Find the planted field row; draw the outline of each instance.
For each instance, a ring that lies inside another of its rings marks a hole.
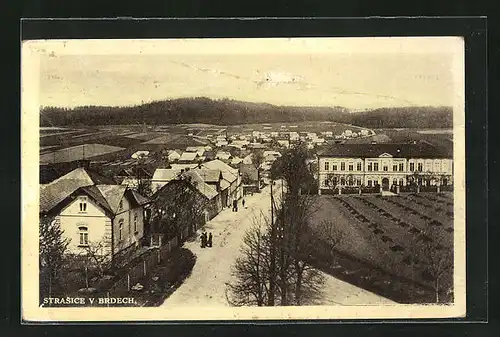
[[[385,260],[380,263],[387,269],[399,275],[407,277],[419,283],[423,281],[420,274],[424,270],[426,266],[421,264],[420,259],[414,255],[418,251],[417,246],[419,242],[427,241],[431,240],[428,236],[422,235],[420,230],[393,216],[384,210],[380,210],[376,205],[372,204],[364,198],[357,197],[357,198],[342,199],[338,198],[343,206],[347,208],[350,213],[356,214],[358,219],[366,219],[367,227],[371,229],[374,236],[374,244],[379,245],[378,240],[386,244]],[[361,213],[356,210],[360,209]]]
[[[401,198],[396,199],[394,198],[388,198],[384,200],[384,201],[398,207],[405,212],[402,214],[410,214],[414,216],[416,223],[421,223],[425,229],[428,226],[435,226],[441,228],[446,228],[445,230],[450,233],[453,232],[452,222],[453,216],[453,212],[449,211],[441,210],[441,212],[437,212],[427,205],[421,203],[417,203],[416,200],[408,200]],[[411,207],[407,204],[410,203]]]
[[[423,241],[427,241],[432,245],[438,244],[430,238],[423,235],[421,230],[412,226],[412,222],[402,220],[399,215],[405,213],[395,205],[388,205],[399,211],[393,213],[387,208],[378,207],[375,203],[382,201],[372,196],[345,196],[323,196],[318,198],[323,204],[315,222],[319,224],[325,219],[332,219],[335,223],[342,238],[334,252],[327,245],[321,249],[320,241],[314,256],[319,267],[325,271],[348,282],[404,303],[411,303],[410,298],[417,302],[428,303],[428,296],[432,295],[432,282],[428,277],[427,273],[429,266],[427,256],[423,252],[426,246]],[[446,275],[446,284],[450,283]]]
[[[370,223],[370,226],[374,226],[374,234],[383,234],[382,225],[383,222],[385,224],[386,240],[392,242],[397,241],[407,243],[407,248],[400,244],[395,246],[390,247],[392,251],[403,251],[408,250],[409,254],[404,257],[402,261],[405,265],[425,268],[425,265],[420,265],[420,261],[417,255],[419,251],[418,249],[419,243],[433,242],[433,238],[424,233],[421,229],[401,219],[385,209],[380,207],[366,198],[360,197],[356,197],[349,200],[354,200],[358,201],[371,210],[368,216],[374,218],[378,216],[379,220],[374,224]],[[345,200],[343,200],[344,204],[349,204],[349,210],[354,208]],[[385,221],[379,217],[385,218]],[[355,207],[361,209],[363,207]],[[391,236],[387,234],[391,232]],[[363,214],[362,216],[366,218]]]
[[[452,220],[454,216],[453,207],[448,206],[443,204],[445,202],[435,202],[427,201],[426,199],[418,198],[413,195],[407,195],[400,199],[401,203],[405,204],[405,202],[409,202],[413,205],[419,205],[416,207],[424,212],[430,212],[434,214],[438,218],[442,218],[448,220]]]
[[[364,203],[374,211],[379,213],[388,219],[392,221],[399,227],[403,228],[407,228],[412,235],[416,234],[420,234],[425,227],[426,220],[421,218],[417,212],[412,212],[405,209],[402,209],[400,205],[394,204],[382,198],[365,198],[361,201]]]
[[[400,275],[395,274],[376,265],[341,251],[337,251],[332,255],[324,256],[324,254],[315,255],[311,256],[309,262],[317,268],[339,279],[400,303],[428,303],[433,301],[433,291],[431,287],[426,286]],[[320,243],[316,246],[319,251],[326,251],[329,249]]]
[[[420,193],[419,194],[413,193],[415,194],[411,194],[411,195],[420,199],[427,200],[433,202],[435,202],[439,204],[448,206],[453,207],[453,202],[452,198],[448,197],[448,194],[442,195],[437,194],[433,193],[434,194]]]
[[[398,277],[402,277],[417,283],[425,287],[427,284],[422,282],[415,271],[415,265],[403,263],[411,253],[406,252],[407,248],[401,243],[411,239],[404,236],[411,236],[405,232],[398,233],[379,216],[368,209],[363,209],[365,206],[353,198],[347,198],[335,197],[334,200],[336,200],[344,210],[345,217],[351,222],[355,221],[365,227],[365,239],[368,239],[369,243],[376,253],[374,255],[368,256],[361,254],[356,247],[351,247],[347,252],[367,261],[371,261],[383,270]]]
[[[410,245],[415,245],[416,242],[429,242],[433,240],[423,233],[423,229],[414,226],[414,222],[406,221],[400,217],[406,215],[399,212],[397,212],[396,215],[384,208],[383,208],[371,201],[366,198],[357,198],[373,211],[377,213],[390,222],[386,222],[391,225],[391,229],[394,234],[398,234],[404,238],[404,242],[406,242]],[[408,218],[407,216],[404,218]]]

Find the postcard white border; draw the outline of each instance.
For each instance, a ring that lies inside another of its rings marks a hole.
[[[49,40],[27,41],[22,43],[21,60],[21,121],[22,199],[21,258],[21,297],[22,319],[27,322],[138,321],[223,320],[354,319],[399,319],[464,317],[466,312],[465,233],[465,87],[464,42],[461,37],[382,37],[378,38],[316,38],[216,39],[109,40]],[[81,53],[100,55],[110,54],[207,53],[255,53],[275,52],[278,44],[280,53],[327,53],[341,49],[355,51],[368,50],[372,53],[420,53],[439,52],[454,53],[453,67],[455,96],[453,128],[454,144],[454,210],[455,214],[454,233],[455,250],[454,281],[455,302],[451,305],[413,305],[315,306],[295,307],[185,308],[167,307],[111,308],[39,308],[38,303],[39,294],[38,247],[39,171],[39,97],[40,56],[51,53],[76,55]],[[424,40],[426,44],[425,51],[417,46]]]

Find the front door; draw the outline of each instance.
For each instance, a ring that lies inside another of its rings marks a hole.
[[[383,190],[388,191],[389,189],[389,179],[387,178],[383,178],[382,181],[382,186]]]

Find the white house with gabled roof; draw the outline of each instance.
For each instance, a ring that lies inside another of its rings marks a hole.
[[[77,255],[84,254],[89,246],[95,245],[100,247],[100,254],[108,256],[110,260],[115,256],[129,250],[139,248],[140,242],[144,235],[144,206],[150,201],[126,186],[113,184],[101,184],[108,178],[102,179],[95,173],[91,173],[81,167],[40,188],[40,216],[45,217],[59,224],[65,238],[69,240],[68,252]]]

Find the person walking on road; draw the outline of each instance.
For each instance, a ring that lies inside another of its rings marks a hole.
[[[211,231],[208,236],[207,246],[210,247],[212,247],[212,241],[213,237]]]
[[[237,212],[237,201],[235,198],[233,201],[233,212]]]
[[[244,209],[245,207],[245,199],[242,199],[242,205]]]
[[[201,236],[201,248],[205,248],[207,244],[207,235],[205,231],[204,231]]]

